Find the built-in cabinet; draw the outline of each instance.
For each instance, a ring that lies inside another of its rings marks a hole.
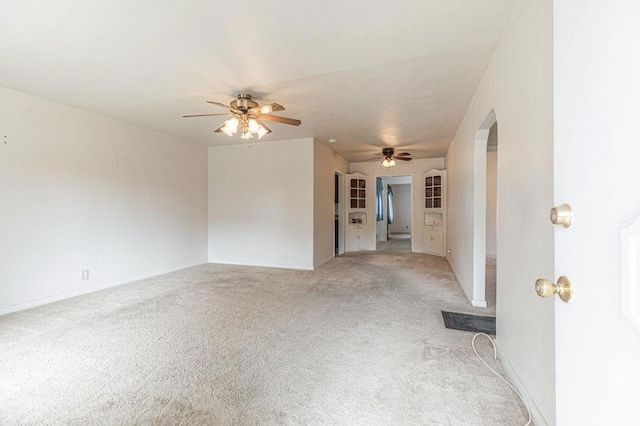
[[[359,173],[345,175],[345,193],[347,197],[346,207],[347,213],[346,215],[347,219],[345,236],[346,244],[345,250],[349,252],[364,250],[375,250],[375,219],[374,215],[375,207],[374,195],[371,191],[375,189],[375,185],[373,185],[373,178]]]
[[[422,237],[421,251],[427,253],[436,255],[445,256],[446,252],[445,244],[446,230],[446,171],[433,169],[422,175],[421,184],[423,188],[422,193],[422,215],[421,219]]]

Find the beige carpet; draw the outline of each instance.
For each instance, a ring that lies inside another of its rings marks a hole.
[[[377,242],[376,250],[381,251],[393,252],[398,253],[411,253],[411,234],[388,234],[388,241],[381,241]]]
[[[0,424],[87,425],[156,424],[251,425],[524,425],[524,414],[514,394],[476,360],[470,347],[471,333],[444,329],[440,311],[483,312],[469,308],[444,259],[420,254],[373,252],[345,255],[312,272],[217,265],[205,265],[14,314],[0,317]],[[489,343],[482,342],[482,352],[490,358]]]

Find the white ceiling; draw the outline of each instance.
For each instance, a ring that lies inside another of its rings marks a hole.
[[[392,146],[410,150],[415,158],[442,157],[467,107],[518,0],[374,0],[360,1],[330,0],[311,2],[298,0],[190,1],[110,0],[83,2],[4,0],[0,4],[0,86],[9,88],[210,146],[241,143],[238,134],[233,139],[213,132],[223,121],[223,117],[183,119],[180,115],[225,112],[221,108],[205,103],[205,99],[228,103],[241,91],[249,92],[260,103],[278,102],[287,109],[277,115],[302,119],[301,127],[272,124],[273,132],[261,141],[314,137],[326,143],[330,137],[339,140],[330,146],[350,161],[364,161],[377,147]]]

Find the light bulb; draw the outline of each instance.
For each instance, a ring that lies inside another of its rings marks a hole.
[[[263,136],[268,133],[266,129],[262,126],[259,126],[259,128],[257,132],[258,136],[258,140],[259,139]]]
[[[239,121],[236,117],[232,117],[232,118],[226,121],[225,123],[226,125],[232,133],[236,133],[237,129],[238,129]]]
[[[225,123],[225,124],[220,130],[226,135],[231,137],[232,135],[233,137],[233,132],[229,129],[227,123]]]
[[[250,119],[248,125],[249,132],[253,133],[257,133],[260,127],[255,119]]]
[[[395,160],[393,158],[389,161],[389,166],[392,167],[390,166],[395,166],[396,164]]]
[[[387,158],[385,158],[382,162],[381,164],[385,167],[390,167],[390,164]]]
[[[249,139],[253,138],[253,135],[249,132],[244,132],[243,134],[242,132],[241,138],[244,139]]]

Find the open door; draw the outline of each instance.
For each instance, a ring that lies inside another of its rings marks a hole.
[[[637,124],[640,116],[640,2],[633,0],[607,1],[555,0],[554,5],[554,21],[555,137],[555,205],[570,204],[574,217],[570,227],[555,226],[555,277],[543,277],[555,282],[561,276],[567,277],[575,292],[569,304],[556,297],[543,303],[555,303],[556,375],[556,423],[561,426],[578,425],[640,425],[638,406],[640,399],[640,195],[640,135]]]

